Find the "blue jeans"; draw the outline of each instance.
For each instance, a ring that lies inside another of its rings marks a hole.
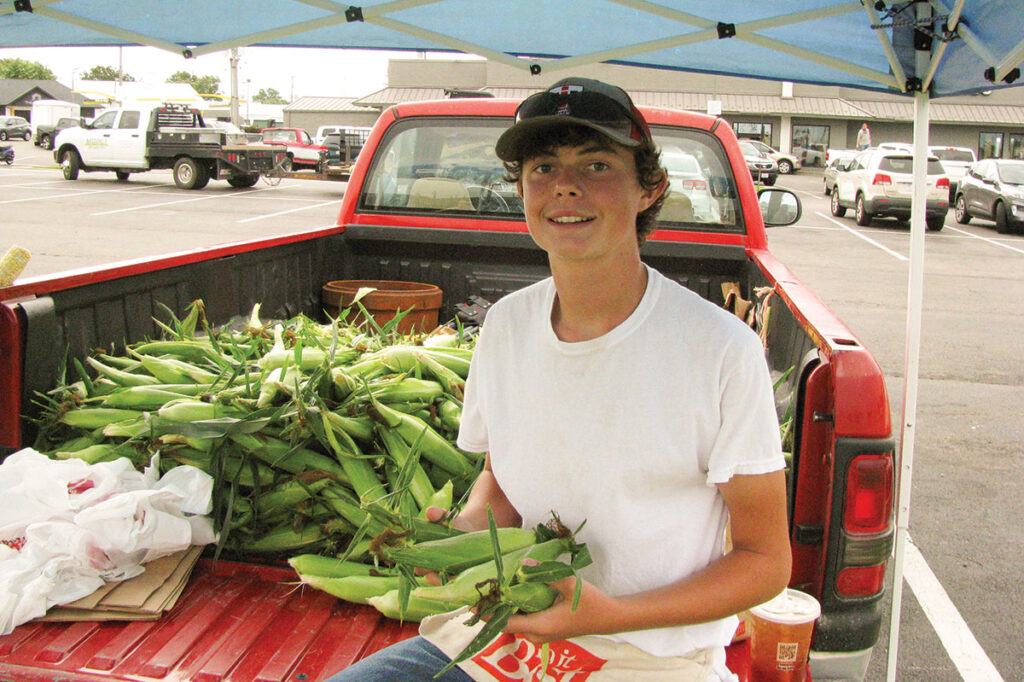
[[[359,661],[329,678],[326,682],[434,682],[434,676],[450,662],[449,658],[436,647],[418,636],[395,644]],[[437,678],[436,682],[472,682],[472,678],[459,668],[453,668],[441,677]]]

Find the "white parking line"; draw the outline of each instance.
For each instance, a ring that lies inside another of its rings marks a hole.
[[[857,231],[827,215],[816,211],[815,214],[832,222],[848,232],[867,242],[900,260],[905,261],[909,260],[907,257],[893,250]]]
[[[988,243],[997,246],[1019,253],[1024,254],[1024,249],[1017,248],[1001,242],[997,240],[977,235],[955,227],[947,227],[949,229],[972,238],[974,238]]]
[[[163,206],[197,202],[200,201],[223,198],[238,195],[210,195],[193,198],[149,204],[106,211],[93,213],[89,214],[92,216],[101,216],[160,207]],[[247,193],[251,193],[275,190],[275,187],[270,187],[251,190]]]
[[[1003,679],[981,647],[944,589],[913,542],[908,542],[906,546],[904,577],[961,676],[964,682],[1002,682]]]
[[[9,204],[33,201],[38,201],[52,199],[59,199],[72,197],[76,198],[90,194],[130,191],[135,188],[119,188],[117,189],[109,189],[85,191],[81,191],[75,194],[66,194],[31,197],[0,201],[0,204]]]
[[[336,204],[340,204],[342,200],[336,200],[317,204],[291,209],[263,215],[255,216],[244,219],[237,220],[236,223],[246,223],[287,214],[321,207]]]

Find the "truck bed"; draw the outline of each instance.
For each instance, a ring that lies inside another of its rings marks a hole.
[[[179,603],[160,620],[131,622],[27,623],[0,639],[0,679],[22,682],[95,682],[101,680],[220,682],[317,682],[386,646],[417,634],[417,623],[402,623],[382,617],[374,608],[343,602],[325,593],[295,585],[293,571],[280,567],[201,559]],[[743,682],[747,681],[748,646],[746,642],[730,647],[729,664]]]

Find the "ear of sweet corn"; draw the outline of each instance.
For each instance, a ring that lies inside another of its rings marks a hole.
[[[396,620],[418,622],[429,616],[448,612],[457,608],[457,605],[447,605],[442,602],[423,600],[410,597],[403,612],[398,588],[377,597],[370,597],[367,602],[385,616]]]
[[[402,413],[385,405],[376,402],[369,407],[370,415],[385,425],[392,428],[410,445],[419,442],[421,456],[453,475],[460,477],[469,477],[475,474],[475,467],[464,454],[427,424],[415,416]]]
[[[412,567],[441,572],[454,575],[469,567],[490,560],[494,555],[490,531],[482,530],[462,534],[454,537],[419,543],[402,547],[384,549],[385,557],[390,561]],[[506,527],[496,529],[502,555],[536,544],[536,535],[533,530]]]
[[[503,599],[524,613],[532,613],[549,608],[554,602],[558,594],[556,590],[546,583],[540,582],[525,582],[510,585],[503,590]]]
[[[340,577],[330,577],[305,574],[299,574],[302,582],[346,601],[354,603],[368,604],[372,598],[379,598],[392,591],[398,591],[400,582],[403,578],[396,576],[351,575]]]
[[[302,576],[315,576],[325,578],[339,578],[351,576],[370,576],[375,572],[375,568],[369,564],[351,561],[343,561],[335,557],[331,557],[314,554],[301,554],[289,558],[288,562],[295,571]]]

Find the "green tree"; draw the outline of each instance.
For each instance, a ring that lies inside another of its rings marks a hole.
[[[109,81],[114,81],[119,80],[125,82],[132,82],[136,80],[130,75],[114,67],[110,66],[96,65],[82,75],[82,79],[86,80]]]
[[[220,78],[212,75],[201,76],[185,71],[177,71],[165,80],[169,83],[186,83],[191,85],[200,95],[212,95],[219,94]],[[207,98],[210,99],[218,99],[216,98]]]
[[[55,74],[46,66],[38,62],[34,62],[18,58],[4,58],[0,60],[0,78],[5,79],[23,79],[56,80]]]
[[[275,88],[261,88],[257,94],[253,97],[253,101],[264,104],[286,104],[287,102]]]

